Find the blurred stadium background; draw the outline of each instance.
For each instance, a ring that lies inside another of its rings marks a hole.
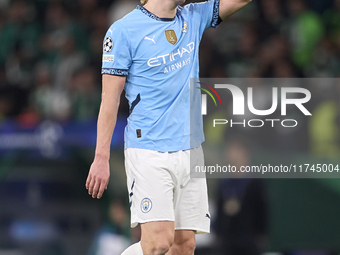
[[[103,38],[109,25],[136,7],[138,0],[0,0],[0,255],[116,255],[140,237],[139,229],[130,230],[128,196],[126,191],[123,155],[123,131],[128,113],[127,103],[123,99],[112,144],[111,165],[112,173],[109,188],[102,200],[94,200],[89,197],[84,186],[89,167],[93,158],[96,134],[96,119],[100,103],[101,83],[101,55]],[[267,254],[317,255],[340,254],[340,182],[336,179],[267,179],[254,181],[209,180],[212,218],[212,234],[197,237],[197,254],[226,254],[230,255]],[[340,75],[340,0],[253,0],[253,3],[221,24],[219,29],[206,31],[201,45],[200,56],[201,77],[250,77],[285,78],[290,77],[335,78]],[[295,162],[310,163],[317,162],[338,163],[340,154],[340,87],[325,84],[313,88],[311,108],[313,117],[301,121],[301,127],[294,132],[273,129],[254,133],[239,130],[235,133],[225,130],[223,142],[215,136],[213,131],[206,130],[208,146],[225,149],[226,160],[236,165],[270,159],[274,162]]]

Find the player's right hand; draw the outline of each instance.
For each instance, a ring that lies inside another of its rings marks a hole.
[[[100,199],[107,188],[108,182],[109,182],[110,172],[109,161],[107,160],[102,159],[98,158],[95,158],[90,168],[87,180],[86,181],[86,189],[88,189],[89,195],[90,195],[94,198]]]

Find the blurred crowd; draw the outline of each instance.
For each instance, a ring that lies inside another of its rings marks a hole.
[[[202,77],[276,77],[280,78],[295,77],[334,77],[340,75],[340,64],[339,60],[340,48],[340,1],[294,0],[283,1],[277,0],[259,0],[248,6],[246,10],[238,13],[222,24],[220,30],[212,31],[208,39],[214,43],[205,43],[201,58]],[[213,65],[204,65],[208,62]],[[211,45],[218,47],[209,47]]]
[[[37,0],[28,1],[24,0],[0,1],[0,118],[17,117],[25,122],[34,122],[40,119],[51,119],[61,121],[72,119],[85,120],[95,117],[98,113],[100,100],[101,78],[101,59],[103,38],[110,24],[137,6],[137,1],[113,1],[79,0],[81,1]]]
[[[103,38],[110,24],[135,8],[139,0],[79,0],[75,1],[53,0],[0,0],[0,118],[15,117],[28,124],[46,118],[60,121],[73,120],[84,120],[95,118],[99,110],[101,83],[101,59]],[[203,39],[200,58],[201,77],[337,77],[340,73],[340,0],[258,0],[224,22],[218,30],[209,29]],[[127,106],[123,104],[121,114],[128,114]]]

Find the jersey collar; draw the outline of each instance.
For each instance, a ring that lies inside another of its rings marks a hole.
[[[139,5],[138,4],[137,9],[142,11],[145,15],[149,16],[149,17],[158,21],[162,21],[169,22],[175,20],[175,16],[174,18],[160,18],[146,9],[141,5]]]

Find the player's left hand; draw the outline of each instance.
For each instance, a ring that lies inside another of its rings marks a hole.
[[[89,195],[90,195],[94,198],[100,199],[107,188],[108,182],[109,182],[110,172],[109,162],[106,160],[99,159],[95,159],[92,164],[86,182],[86,188],[88,189]]]

